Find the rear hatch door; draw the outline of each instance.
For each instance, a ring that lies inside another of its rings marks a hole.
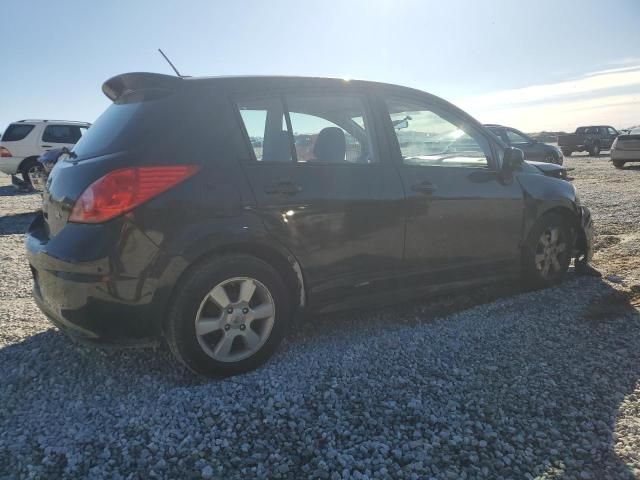
[[[181,78],[155,74],[133,73],[114,77],[103,84],[103,92],[114,101],[81,138],[69,155],[57,162],[47,180],[43,194],[43,213],[48,237],[56,236],[66,224],[77,199],[90,184],[111,171],[124,167],[175,162],[176,155],[175,126],[181,116],[176,107],[177,101],[174,94],[181,88]]]

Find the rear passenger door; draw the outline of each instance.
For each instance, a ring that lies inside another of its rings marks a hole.
[[[255,195],[258,210],[268,230],[295,255],[303,268],[310,303],[328,303],[385,288],[398,271],[403,257],[404,235],[403,189],[397,170],[380,151],[367,97],[359,91],[322,91],[308,90],[286,92],[259,97],[235,98],[236,104],[251,146],[252,158],[246,158],[243,165]]]
[[[518,263],[524,208],[523,191],[516,181],[505,182],[501,179],[489,136],[448,108],[418,97],[385,96],[381,106],[386,123],[388,135],[392,140],[406,194],[405,213],[406,220],[405,267],[410,279],[415,274],[432,283],[463,282],[512,272]]]
[[[81,137],[87,127],[75,125],[61,125],[49,124],[43,129],[41,148],[47,150],[66,147],[70,149],[74,146]]]

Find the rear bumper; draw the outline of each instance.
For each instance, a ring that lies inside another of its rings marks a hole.
[[[640,162],[640,151],[636,150],[623,150],[615,149],[610,151],[611,160],[618,160],[634,162]]]
[[[20,165],[24,159],[24,157],[2,157],[0,160],[0,172],[4,173],[8,175],[15,175],[17,172]]]
[[[152,275],[152,265],[158,254],[158,249],[150,240],[125,220],[106,226],[71,225],[75,246],[61,233],[51,240],[46,239],[44,220],[41,212],[29,228],[26,238],[26,250],[34,281],[33,295],[39,307],[55,325],[71,336],[86,343],[128,344],[133,343],[146,343],[149,337],[159,337],[161,329],[161,306],[157,305],[156,287],[158,282]],[[98,244],[98,236],[112,236],[100,229],[121,229],[121,244],[102,247]],[[85,244],[84,253],[91,249],[94,259],[82,258],[78,262],[79,244]],[[136,246],[136,259],[126,252]],[[87,248],[87,242],[93,242],[94,246]]]

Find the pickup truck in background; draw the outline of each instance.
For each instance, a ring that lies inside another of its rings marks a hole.
[[[610,150],[614,140],[619,134],[617,130],[610,126],[583,126],[577,128],[574,134],[558,135],[558,145],[565,157],[569,156],[574,152],[588,151],[590,155],[595,156],[599,155],[602,150]]]

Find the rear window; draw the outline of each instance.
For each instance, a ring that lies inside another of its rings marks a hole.
[[[10,124],[6,131],[2,137],[2,141],[16,141],[23,140],[33,129],[35,125],[27,124]]]
[[[125,97],[121,97],[104,111],[74,146],[73,151],[76,155],[74,162],[114,153],[130,153],[134,150],[138,153],[158,156],[158,161],[169,157],[173,162],[183,158],[188,161],[186,152],[195,141],[202,139],[200,129],[211,128],[202,122],[199,116],[204,112],[209,113],[206,109],[208,104],[204,97],[196,93],[184,94],[141,90],[132,92]]]
[[[129,124],[134,122],[143,103],[132,103],[130,104],[113,104],[94,122],[89,130],[82,136],[73,149],[73,151],[79,159],[103,154],[109,151],[118,151],[118,143],[122,143],[121,138],[124,131]]]

